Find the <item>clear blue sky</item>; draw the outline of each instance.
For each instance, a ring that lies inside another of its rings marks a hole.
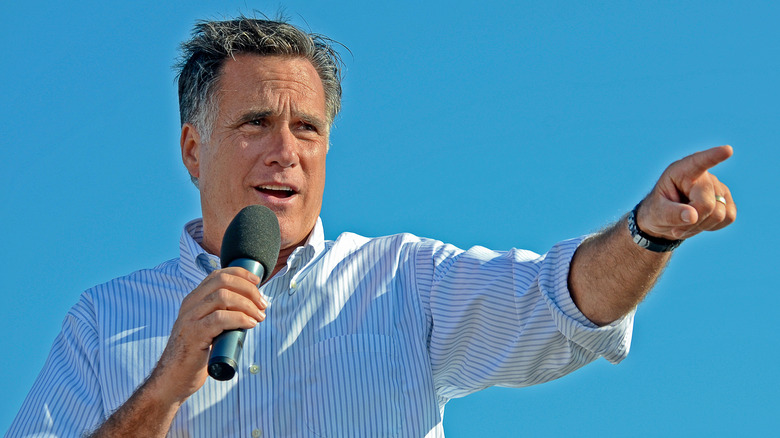
[[[646,194],[667,164],[687,154],[718,144],[733,144],[736,155],[714,171],[731,188],[740,208],[737,222],[729,229],[696,237],[679,248],[663,279],[638,312],[631,355],[617,367],[602,360],[558,381],[526,389],[492,389],[449,403],[444,422],[448,438],[483,436],[500,437],[613,436],[768,436],[780,427],[780,360],[776,313],[780,303],[777,282],[780,110],[780,5],[776,2],[665,1],[629,2],[497,1],[411,2],[240,1],[6,2],[3,7],[0,119],[0,224],[6,256],[2,269],[0,433],[6,430],[42,365],[65,314],[84,288],[176,256],[181,225],[200,214],[197,194],[179,160],[177,99],[172,64],[194,21],[259,10],[274,15],[282,6],[295,23],[347,44],[343,110],[333,131],[322,219],[329,239],[346,230],[372,236],[406,231],[467,247],[478,243],[496,249],[519,247],[542,253],[559,240],[591,232],[621,216]]]

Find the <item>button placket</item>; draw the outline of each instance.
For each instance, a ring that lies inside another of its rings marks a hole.
[[[284,272],[281,276],[276,276],[260,288],[261,293],[267,298],[269,305],[266,311],[266,319],[249,332],[254,332],[253,342],[255,347],[254,354],[247,364],[246,380],[252,389],[253,398],[249,401],[252,411],[255,415],[252,422],[247,425],[252,430],[252,434],[259,433],[263,435],[267,432],[273,436],[274,424],[274,396],[275,384],[271,378],[275,347],[275,338],[280,337],[275,328],[276,313],[274,310],[277,300],[282,306],[284,302],[282,293],[285,289],[288,273]],[[290,269],[290,265],[285,269]]]
[[[312,267],[315,262],[315,249],[311,246],[305,246],[307,247],[298,249],[302,249],[295,261],[294,265],[296,269],[295,272],[291,270],[292,276],[288,289],[288,293],[291,295],[300,289],[305,278],[312,269]]]

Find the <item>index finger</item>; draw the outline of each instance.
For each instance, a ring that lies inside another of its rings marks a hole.
[[[695,178],[701,175],[709,169],[724,161],[733,155],[733,148],[728,145],[724,145],[697,152],[680,160],[679,164],[686,167],[686,171],[691,177]]]
[[[222,272],[242,278],[252,283],[256,286],[260,285],[261,280],[258,276],[253,273],[245,268],[240,266],[231,266],[223,269],[222,268]]]
[[[258,277],[242,267],[229,267],[224,269],[213,271],[184,299],[188,301],[198,302],[219,289],[226,289],[240,294],[253,301],[261,308],[265,308],[267,304],[262,297],[258,290],[258,285],[260,281]],[[182,307],[186,307],[183,303]]]

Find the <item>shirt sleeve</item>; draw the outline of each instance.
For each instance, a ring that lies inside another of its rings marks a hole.
[[[505,252],[495,252],[482,247],[474,247],[466,251],[438,242],[422,247],[416,256],[417,284],[430,329],[429,349],[436,390],[439,396],[447,398],[460,397],[494,385],[516,387],[528,386],[552,380],[567,374],[602,356],[616,364],[628,355],[633,323],[633,312],[607,326],[598,327],[587,319],[571,300],[568,288],[568,275],[571,259],[582,238],[557,243],[546,255],[515,249]]]
[[[68,313],[63,323],[61,331],[56,338],[43,368],[6,435],[7,438],[28,437],[79,437],[95,428],[102,419],[103,407],[98,380],[98,340],[93,309],[88,296],[84,296]]]

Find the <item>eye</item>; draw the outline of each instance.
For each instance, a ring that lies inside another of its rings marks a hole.
[[[305,135],[318,134],[320,130],[318,128],[316,124],[304,121],[298,121],[292,128],[293,130],[298,132],[300,136],[301,135]]]
[[[248,125],[257,126],[267,126],[267,119],[263,117],[259,118],[252,119],[246,122]]]

